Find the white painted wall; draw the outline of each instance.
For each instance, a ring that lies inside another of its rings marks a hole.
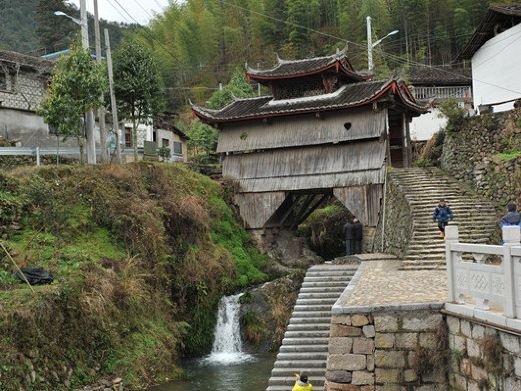
[[[517,99],[521,98],[521,73],[520,69],[521,57],[521,23],[492,38],[483,45],[474,55],[472,59],[473,92],[474,98],[474,105],[477,110],[480,104],[489,104],[512,99]],[[514,102],[493,107],[495,112],[511,110]]]
[[[441,114],[438,108],[432,108],[430,112],[414,118],[413,119],[409,126],[410,126],[411,139],[414,141],[426,141],[430,139],[435,133],[446,126],[447,122],[447,118]]]

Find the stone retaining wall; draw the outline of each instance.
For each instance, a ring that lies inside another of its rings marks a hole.
[[[415,390],[430,391],[447,389],[448,382],[446,372],[448,356],[446,326],[440,311],[430,310],[388,312],[384,311],[345,315],[333,315],[331,327],[325,389],[331,391],[370,391]]]
[[[521,331],[517,334],[481,323],[451,315],[447,315],[447,323],[449,331],[449,346],[451,350],[451,361],[449,379],[453,391],[460,391],[500,390],[507,391],[521,390]]]
[[[466,120],[456,131],[446,132],[441,160],[441,167],[451,175],[460,180],[468,182],[474,186],[479,192],[493,200],[497,205],[502,207],[510,201],[515,201],[521,205],[521,193],[518,189],[521,185],[521,157],[507,159],[505,152],[521,151],[521,108],[513,111],[491,115],[483,115]]]
[[[386,199],[385,218],[385,238],[382,238],[383,220],[381,216],[375,232],[373,242],[373,252],[380,252],[394,255],[400,258],[405,256],[408,245],[413,233],[412,221],[413,221],[409,205],[404,195],[404,191],[401,191],[393,179],[392,172],[392,167],[387,175],[386,194]],[[382,239],[384,242],[382,247]]]

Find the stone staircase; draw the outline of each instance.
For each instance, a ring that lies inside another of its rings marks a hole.
[[[304,280],[296,304],[271,374],[267,391],[291,391],[295,382],[295,373],[307,372],[314,391],[323,391],[325,377],[332,307],[349,283],[358,266],[348,265],[335,265],[325,264],[309,267]]]
[[[453,224],[459,226],[460,241],[470,243],[488,243],[497,226],[496,212],[493,204],[476,195],[454,179],[447,176],[437,169],[428,170],[417,168],[409,169],[394,169],[389,173],[390,177],[403,193],[409,205],[413,221],[413,233],[402,266],[403,270],[425,270],[445,268],[445,247],[444,240],[440,238],[437,223],[432,223],[432,214],[441,197],[446,199],[454,214]]]

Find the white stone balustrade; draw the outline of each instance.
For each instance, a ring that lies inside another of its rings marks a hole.
[[[466,316],[517,329],[521,329],[521,231],[519,227],[503,227],[503,239],[504,245],[488,245],[459,243],[458,226],[447,226],[446,231],[446,257],[448,276],[448,302],[446,306],[446,310]]]
[[[424,100],[432,99],[445,100],[453,98],[457,100],[463,101],[465,100],[471,102],[472,100],[472,95],[471,88],[467,86],[460,86],[438,87],[432,87],[416,86],[413,90],[413,94],[415,99]]]

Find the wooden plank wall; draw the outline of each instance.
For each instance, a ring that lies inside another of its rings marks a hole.
[[[242,193],[236,195],[236,201],[239,207],[241,216],[244,221],[246,226],[251,229],[256,229],[263,228],[267,222],[282,204],[286,198],[286,192],[268,192],[266,193]]]
[[[377,184],[371,184],[371,185],[348,187],[338,188],[334,189],[333,193],[337,199],[341,201],[347,209],[365,225],[375,227],[378,223],[379,215],[381,207],[381,201],[383,193],[383,185]]]
[[[239,181],[243,192],[259,192],[333,188],[378,183],[383,183],[385,174],[384,163],[386,148],[385,142],[378,140],[357,143],[273,150],[255,153],[227,156],[223,165],[223,175],[234,178]]]
[[[250,121],[227,125],[219,133],[217,152],[234,152],[289,147],[335,143],[380,137],[385,134],[387,110],[377,112],[367,109],[324,113],[320,119],[312,114],[281,118],[273,118],[271,123],[264,123],[260,121]],[[350,123],[351,127],[347,130],[344,124]]]

